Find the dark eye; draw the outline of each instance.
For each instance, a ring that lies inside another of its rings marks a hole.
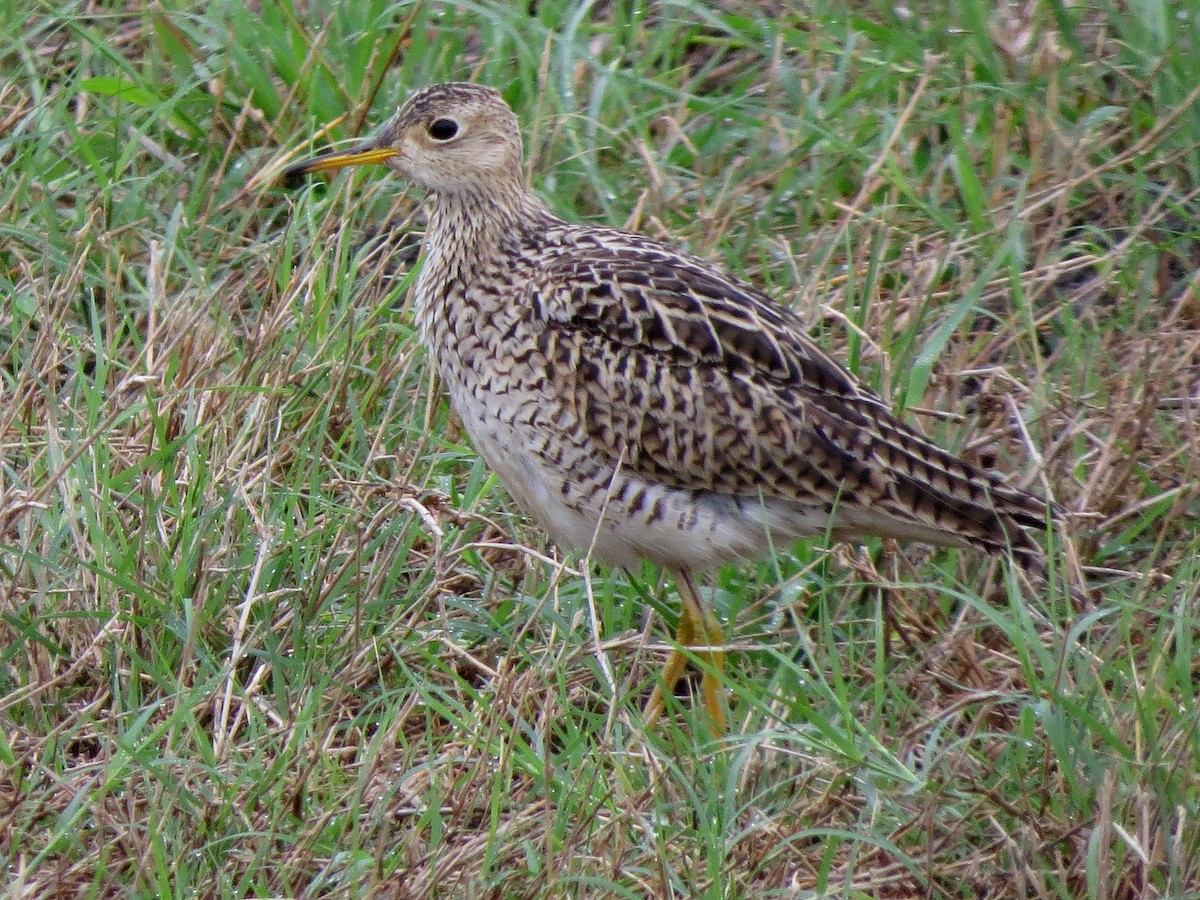
[[[458,133],[459,127],[457,123],[451,119],[441,118],[432,122],[428,127],[428,133],[434,139],[440,141],[444,141],[452,139]]]

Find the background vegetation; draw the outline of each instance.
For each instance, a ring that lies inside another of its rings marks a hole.
[[[1193,2],[715,3],[208,2],[0,3],[0,850],[9,896],[765,897],[770,896],[1200,897],[1198,347],[1200,8]],[[447,412],[416,341],[407,300],[422,200],[381,169],[286,193],[272,179],[295,154],[365,133],[417,85],[472,78],[500,87],[523,121],[532,183],[561,215],[667,235],[759,284],[807,318],[818,340],[942,442],[1053,497],[1073,514],[1054,542],[1055,580],[1044,593],[1025,594],[993,560],[918,547],[809,545],[709,578],[712,600],[731,630],[731,733],[714,737],[685,697],[651,733],[639,715],[676,612],[672,589],[651,569],[626,575],[559,558],[483,467]],[[1083,568],[1095,591],[1090,605],[1072,605],[1061,586]]]

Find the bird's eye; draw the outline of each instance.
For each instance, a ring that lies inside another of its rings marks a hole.
[[[458,124],[453,120],[445,118],[439,118],[431,123],[428,127],[428,133],[434,140],[441,141],[446,141],[452,139],[458,134],[459,128]]]

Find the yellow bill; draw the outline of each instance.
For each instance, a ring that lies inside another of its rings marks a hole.
[[[344,152],[337,152],[313,157],[293,164],[284,170],[281,177],[288,186],[296,185],[302,177],[311,173],[335,170],[345,168],[381,163],[390,158],[400,155],[400,151],[390,147],[381,147],[372,143],[365,143]]]

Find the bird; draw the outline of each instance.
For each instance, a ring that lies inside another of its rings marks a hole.
[[[1027,569],[1041,570],[1043,553],[1035,537],[1062,516],[1059,507],[941,448],[893,413],[889,405],[812,340],[798,315],[750,283],[685,250],[632,231],[567,221],[552,213],[525,182],[519,119],[497,90],[476,83],[450,82],[419,88],[370,138],[350,148],[304,159],[283,170],[284,183],[296,184],[308,174],[383,163],[432,199],[413,298],[416,324],[454,411],[476,448],[515,500],[559,546],[623,568],[651,561],[672,576],[682,604],[672,651],[644,709],[645,722],[656,722],[692,656],[701,664],[701,699],[719,733],[727,728],[721,673],[725,657],[722,625],[704,604],[695,576],[728,562],[760,556],[779,543],[824,534],[839,539],[875,536],[1003,554]]]

